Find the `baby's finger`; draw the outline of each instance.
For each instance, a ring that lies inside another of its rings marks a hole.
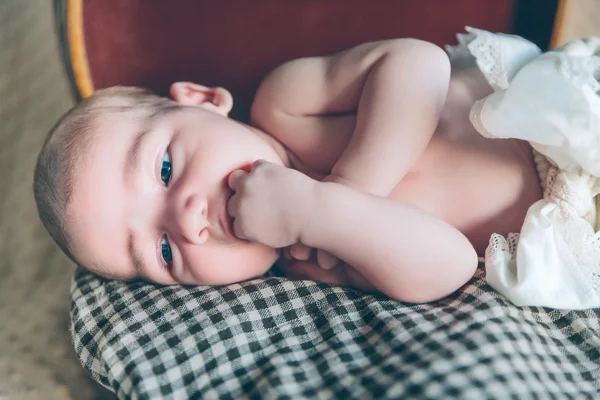
[[[233,223],[233,232],[236,237],[243,240],[248,240],[243,231],[241,222],[237,219],[234,218]]]
[[[239,210],[239,196],[238,194],[234,194],[229,200],[227,204],[227,211],[230,216],[235,218],[238,214]]]
[[[248,174],[243,170],[239,169],[234,171],[229,175],[228,180],[228,185],[232,190],[236,190],[238,189],[240,184],[243,180]]]
[[[297,243],[293,245],[292,245],[290,249],[290,253],[294,259],[299,260],[306,261],[310,259],[312,249],[309,247],[301,243]]]
[[[297,260],[292,263],[285,266],[282,269],[286,276],[291,279],[300,280],[308,280],[336,285],[349,285],[350,283],[346,277],[344,271],[340,268],[332,270],[325,270],[321,268],[315,263],[307,261],[299,261]]]
[[[329,270],[335,268],[339,261],[339,259],[330,253],[326,251],[322,250],[317,250],[317,262],[322,269]]]
[[[282,251],[283,257],[287,260],[291,260],[292,258],[291,252],[290,249],[292,247],[286,247],[282,249]]]

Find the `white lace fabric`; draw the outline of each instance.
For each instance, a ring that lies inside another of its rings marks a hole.
[[[534,159],[544,190],[543,199],[530,206],[520,233],[512,233],[506,238],[496,234],[492,235],[485,255],[486,277],[489,284],[516,304],[522,306],[541,306],[563,309],[582,309],[600,307],[600,241],[598,213],[600,186],[600,84],[600,38],[596,37],[575,41],[555,50],[543,54],[534,44],[520,37],[467,28],[468,34],[458,36],[459,46],[447,49],[451,58],[471,56],[494,90],[492,94],[477,102],[471,109],[470,118],[475,128],[485,137],[498,139],[509,138],[527,140],[534,149]]]

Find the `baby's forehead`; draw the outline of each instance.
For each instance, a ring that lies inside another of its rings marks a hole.
[[[91,127],[93,139],[96,143],[104,143],[110,136],[110,140],[116,140],[121,144],[123,140],[129,140],[132,136],[136,136],[142,131],[149,131],[157,125],[160,118],[155,117],[166,114],[165,109],[172,110],[176,107],[166,107],[169,102],[155,101],[138,101],[135,99],[111,96],[111,97],[97,99],[96,105],[90,110],[92,119]],[[117,138],[114,137],[116,132]]]
[[[125,152],[127,148],[137,133],[141,130],[144,123],[144,117],[139,111],[133,110],[113,110],[106,108],[101,110],[97,110],[93,113],[91,122],[80,134],[86,135],[88,139],[79,141],[76,152],[80,167],[82,162],[87,164],[90,163],[96,164],[96,160],[103,160],[107,158],[118,159],[121,153]]]
[[[149,123],[148,118],[149,113],[144,107],[138,106],[133,106],[116,102],[117,103],[107,104],[102,106],[92,112],[93,126],[95,133],[101,133],[107,130],[112,130],[119,129],[121,130],[134,128],[140,125]]]

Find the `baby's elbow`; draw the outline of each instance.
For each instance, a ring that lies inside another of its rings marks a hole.
[[[430,44],[420,50],[420,57],[423,67],[422,71],[428,75],[431,82],[444,87],[444,92],[447,92],[447,87],[450,81],[451,71],[451,66],[449,58],[446,52],[441,48],[434,44]]]
[[[444,298],[455,292],[467,283],[474,275],[478,266],[478,257],[476,251],[468,241],[465,245],[455,249],[452,255],[446,255],[445,260],[430,268],[424,268],[429,271],[428,276],[421,276],[418,282],[411,282],[410,284],[400,285],[394,290],[390,290],[387,294],[397,300],[404,302],[415,304],[421,304],[436,301]]]
[[[453,292],[445,292],[429,286],[430,287],[422,287],[416,290],[406,290],[388,291],[386,294],[392,298],[399,301],[406,303],[413,304],[423,304],[433,302],[441,299],[451,294]]]
[[[475,273],[479,263],[478,255],[475,249],[469,241],[465,237],[462,246],[458,247],[455,255],[449,265],[449,275],[452,276],[451,283],[456,287],[453,291],[461,287],[471,279]]]
[[[428,285],[416,290],[404,291],[399,291],[395,293],[388,294],[393,298],[399,301],[412,304],[422,304],[434,302],[442,299],[450,295],[463,285],[455,287],[446,285],[442,286]]]
[[[446,262],[442,267],[444,271],[440,271],[439,278],[432,280],[432,297],[431,301],[443,298],[453,293],[467,283],[474,275],[478,266],[478,256],[474,248],[469,241],[465,238],[462,245],[457,245],[453,254],[449,255]]]
[[[403,60],[410,59],[418,62],[421,66],[426,65],[437,69],[441,73],[445,73],[449,74],[451,66],[448,55],[444,49],[433,43],[417,39],[403,39],[389,47],[389,53],[392,57],[395,56]]]
[[[404,72],[404,74],[397,74],[399,80],[401,76],[411,76],[410,80],[411,84],[418,88],[419,93],[425,94],[429,94],[436,103],[439,111],[444,106],[451,77],[451,66],[447,53],[437,45],[422,41],[414,40],[404,52],[391,50],[386,60],[395,66],[391,70]]]

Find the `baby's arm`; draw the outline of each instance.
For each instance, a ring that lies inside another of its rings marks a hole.
[[[333,124],[336,119],[326,117],[349,112],[357,112],[355,130],[349,143],[332,170],[332,179],[370,193],[387,197],[422,153],[436,128],[448,87],[450,72],[449,62],[445,52],[433,44],[413,39],[398,39],[365,44],[328,57],[314,57],[295,60],[285,64],[274,71],[261,84],[252,111],[254,122],[264,126],[292,150],[303,145],[301,136],[289,137],[289,131],[297,132],[326,129],[327,124]],[[289,126],[297,127],[290,131]]]
[[[391,297],[408,302],[428,302],[444,297],[458,289],[472,277],[477,266],[477,254],[467,238],[451,225],[416,208],[384,198],[367,194],[337,183],[317,183],[311,210],[309,223],[303,223],[299,241],[309,246],[325,250],[339,257],[351,266],[344,269],[350,283],[364,288],[364,280]]]
[[[477,255],[466,237],[450,225],[416,208],[378,196],[365,193],[342,184],[316,181],[297,171],[264,161],[256,161],[249,172],[240,169],[229,176],[228,184],[235,192],[228,204],[228,212],[234,218],[233,229],[239,238],[261,243],[272,248],[283,248],[299,241],[313,247],[323,249],[338,256],[351,266],[341,270],[328,271],[312,269],[305,271],[305,277],[332,283],[350,284],[357,287],[367,289],[374,287],[397,299],[410,302],[432,301],[452,293],[471,278],[477,265]]]

